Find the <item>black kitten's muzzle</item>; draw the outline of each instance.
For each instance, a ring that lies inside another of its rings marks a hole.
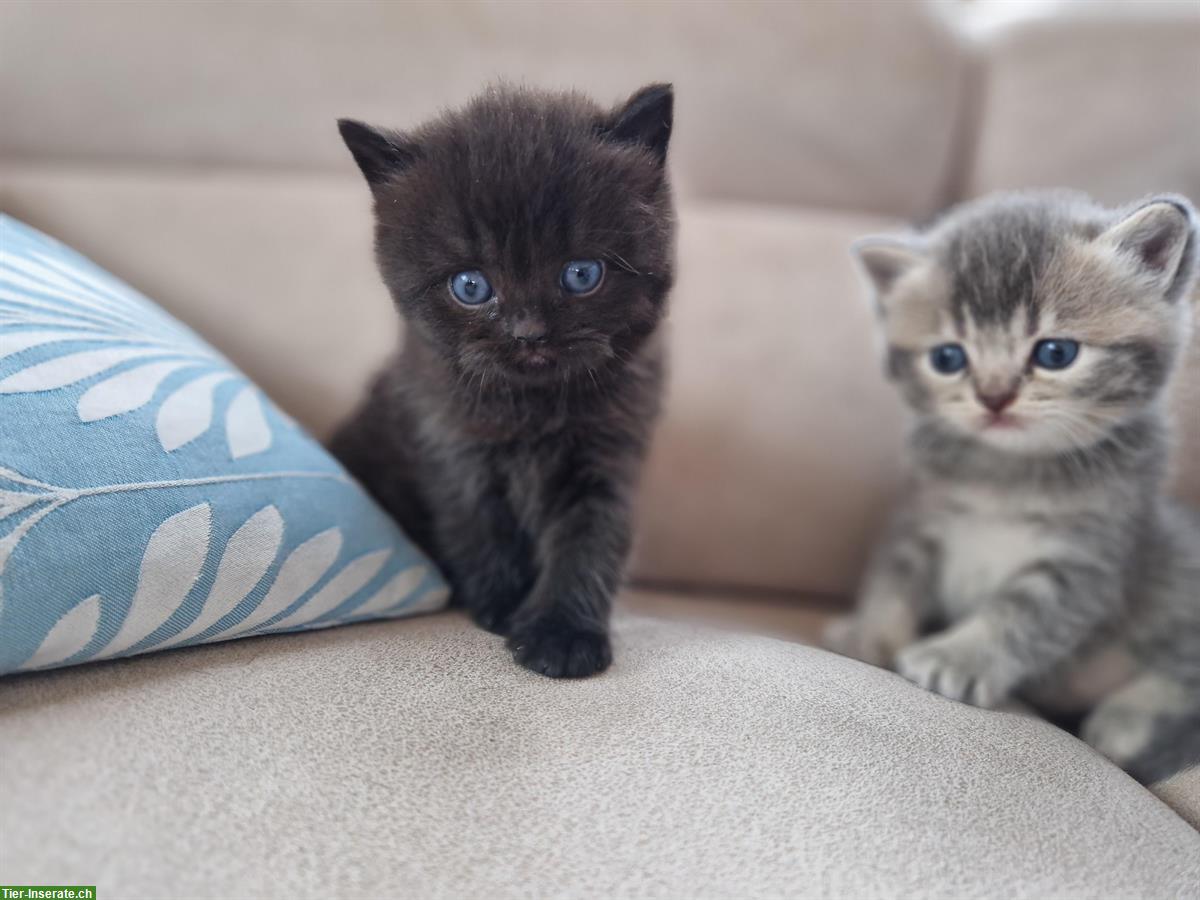
[[[593,334],[578,334],[561,337],[542,332],[533,334],[527,332],[519,336],[513,333],[503,338],[476,342],[463,356],[463,362],[468,370],[517,382],[558,381],[591,371],[595,372],[608,364],[615,356],[611,343],[604,337]]]
[[[560,351],[543,339],[535,341],[517,339],[508,354],[508,364],[522,372],[537,372],[556,368],[560,361]]]

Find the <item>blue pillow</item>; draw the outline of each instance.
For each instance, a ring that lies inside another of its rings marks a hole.
[[[326,451],[276,408],[231,364],[162,310],[79,255],[27,226],[0,214],[0,673],[60,666],[266,632],[316,628],[372,618],[406,615],[444,606],[447,590],[432,566]]]

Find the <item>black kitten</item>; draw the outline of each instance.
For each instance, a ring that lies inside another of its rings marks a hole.
[[[334,438],[333,451],[441,566],[452,585],[454,600],[487,629],[504,634],[518,663],[552,677],[583,677],[605,669],[612,659],[606,624],[630,546],[631,501],[662,390],[663,352],[656,333],[673,279],[674,218],[665,164],[674,101],[670,85],[651,85],[609,113],[582,96],[500,87],[412,132],[381,131],[346,119],[338,127],[375,195],[377,264],[407,326],[401,352],[378,377],[362,407]]]

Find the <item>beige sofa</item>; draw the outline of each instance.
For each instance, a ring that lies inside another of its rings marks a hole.
[[[663,596],[769,597],[827,612],[846,599],[900,471],[904,419],[879,374],[870,322],[844,248],[854,236],[926,218],[954,200],[1012,186],[1069,184],[1116,203],[1155,189],[1200,196],[1200,14],[1192,4],[1085,3],[1024,19],[999,2],[713,3],[48,4],[0,3],[0,207],[88,253],[198,329],[318,435],[326,435],[393,341],[396,324],[371,262],[368,196],[332,126],[339,114],[399,126],[463,99],[493,76],[581,88],[612,101],[650,80],[673,80],[679,93],[672,161],[681,199],[680,278],[672,312],[673,376],[669,405],[645,479],[633,583]],[[799,645],[626,616],[617,623],[617,664],[604,677],[563,685],[513,667],[495,639],[451,615],[240,642],[3,681],[0,693],[0,883],[97,883],[104,897],[415,896],[1191,896],[1200,883],[1199,772],[1157,789],[1178,813],[1070,736],[1032,718],[974,710],[922,693],[893,676]],[[1200,502],[1200,364],[1182,388],[1179,491]]]

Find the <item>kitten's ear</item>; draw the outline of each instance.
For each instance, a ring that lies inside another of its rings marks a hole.
[[[1197,228],[1196,215],[1189,202],[1182,197],[1168,196],[1153,199],[1140,206],[1096,239],[1131,260],[1162,289],[1166,298],[1172,302],[1189,288],[1197,263]]]
[[[340,134],[370,186],[374,189],[389,177],[402,171],[410,165],[418,156],[417,146],[397,132],[377,129],[352,119],[338,119],[338,126]]]
[[[646,86],[637,92],[614,112],[611,124],[606,131],[606,137],[621,142],[641,145],[651,150],[660,163],[665,162],[673,121],[673,88],[671,84],[660,83]]]
[[[851,252],[874,288],[881,307],[885,306],[883,299],[906,273],[916,268],[928,259],[924,250],[917,241],[888,236],[860,238],[851,245]]]

